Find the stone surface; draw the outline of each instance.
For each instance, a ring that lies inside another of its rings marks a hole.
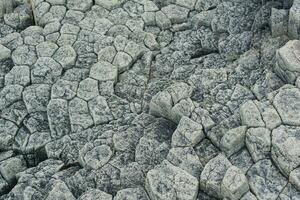
[[[91,77],[97,80],[102,81],[111,81],[116,82],[118,77],[118,69],[117,67],[113,65],[108,62],[104,61],[101,61],[92,66],[92,67],[90,71],[90,77]]]

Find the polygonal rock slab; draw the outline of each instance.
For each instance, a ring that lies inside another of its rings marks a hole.
[[[67,7],[70,9],[74,10],[83,11],[83,12],[88,10],[91,9],[92,5],[93,5],[93,1],[91,0],[87,0],[83,1],[79,0],[67,0]]]
[[[192,147],[199,143],[201,140],[205,138],[202,125],[184,116],[180,120],[176,130],[175,131],[172,136],[172,146],[177,147],[188,147],[188,146]]]
[[[249,191],[249,187],[248,182],[246,177],[238,167],[232,166],[227,171],[222,181],[221,191],[222,191],[223,196],[228,198],[232,200],[239,200],[243,195]]]
[[[117,52],[114,46],[110,46],[106,47],[102,49],[98,52],[98,60],[101,61],[105,61],[111,63],[112,63],[115,56]]]
[[[0,172],[2,177],[9,183],[13,183],[16,179],[16,174],[20,172],[25,170],[26,168],[26,163],[23,157],[13,157],[11,158],[10,158],[1,162],[0,165]]]
[[[124,52],[118,52],[115,57],[113,62],[113,66],[114,65],[118,67],[118,72],[121,73],[128,70],[131,66],[133,62],[133,61],[132,57],[128,54]]]
[[[2,90],[0,92],[0,110],[4,109],[5,108],[11,104],[17,101],[22,99],[22,95],[23,87],[19,85],[9,85],[2,88]]]
[[[121,5],[124,1],[125,0],[95,0],[95,4],[98,5],[99,5],[109,10],[111,10]]]
[[[93,65],[90,71],[90,77],[100,81],[113,81],[114,83],[117,81],[118,73],[118,69],[117,67],[113,65],[108,62],[104,61],[99,61],[99,62]]]
[[[98,85],[98,81],[95,80],[90,78],[87,78],[80,82],[78,88],[77,93],[78,97],[79,97],[85,100],[86,101],[88,101],[94,98],[99,95]]]
[[[242,122],[242,124],[247,126],[248,127],[263,127],[265,126],[264,122],[261,117],[260,111],[259,110],[253,101],[247,101],[247,102],[243,104],[240,108],[240,114]]]
[[[4,46],[0,44],[0,62],[10,58],[11,54],[11,53],[10,49],[9,49]]]
[[[275,162],[281,171],[287,176],[289,176],[289,173],[297,167],[299,166],[300,162],[300,128],[298,127],[285,126],[281,126],[273,130],[272,135],[272,157]]]
[[[232,166],[228,159],[222,154],[219,154],[219,155],[209,161],[205,166],[201,174],[200,181],[200,188],[210,195],[215,197],[218,198],[222,198],[223,196],[222,192],[221,191],[221,184],[227,170]]]
[[[70,81],[61,79],[56,82],[56,83],[52,85],[51,94],[51,98],[59,98],[69,100],[76,96],[76,94],[78,86],[78,82],[74,81]]]
[[[177,5],[171,4],[169,5],[164,7],[160,10],[171,20],[172,23],[181,23],[186,21],[188,16],[189,10],[183,7]]]
[[[223,152],[225,152],[225,154],[229,156],[237,152],[243,147],[245,143],[244,142],[246,131],[247,130],[246,126],[242,126],[232,129],[230,129],[222,138],[220,143],[220,147]]]
[[[268,158],[270,157],[271,145],[271,131],[265,128],[260,127],[258,128],[252,128],[248,129],[246,136],[246,145],[254,161],[255,162],[256,162],[262,159]]]
[[[10,72],[5,75],[5,85],[12,85],[16,84],[24,86],[28,85],[30,82],[30,68],[27,66],[14,66],[10,71]]]
[[[59,199],[64,200],[76,200],[76,199],[71,192],[68,187],[64,182],[60,180],[56,180],[53,184],[52,190],[49,192],[47,197],[46,200],[55,200]]]
[[[114,200],[149,200],[149,198],[147,194],[144,189],[140,188],[127,188],[122,190],[121,190],[117,192],[116,197],[115,195]]]
[[[291,8],[289,14],[289,25],[288,29],[289,35],[290,36],[295,39],[300,39],[300,30],[299,32],[300,26],[300,2],[294,0]]]
[[[164,200],[195,200],[197,196],[199,184],[197,179],[178,167],[176,167],[167,161],[165,159],[162,163],[151,170],[147,173],[146,182],[146,189],[151,199]]]
[[[280,90],[278,94],[275,97],[273,103],[281,118],[283,123],[289,125],[300,125],[300,90],[297,88],[292,88],[288,89],[284,89]]]
[[[93,199],[102,200],[112,200],[112,195],[106,193],[100,190],[96,189],[89,189],[89,190],[80,196],[79,200],[95,200]]]
[[[290,183],[292,183],[295,187],[296,188],[300,191],[300,167],[299,167],[295,169],[290,173],[289,178]]]
[[[277,199],[278,196],[282,190],[285,186],[287,182],[286,180],[279,171],[272,163],[271,160],[265,159],[259,161],[251,167],[247,173],[247,177],[249,182],[249,185],[251,190],[255,195],[258,199]]]
[[[23,99],[27,109],[29,113],[34,112],[40,112],[47,111],[47,106],[50,99],[50,86],[46,84],[33,84],[35,85],[31,85],[25,88],[23,92]]]
[[[61,66],[65,69],[71,68],[75,63],[77,56],[76,52],[75,51],[72,46],[68,45],[67,45],[59,48],[55,53],[53,57],[57,62],[61,64]]]
[[[105,98],[101,96],[97,96],[89,101],[88,104],[90,111],[94,121],[94,124],[99,125],[97,124],[102,124],[107,123],[112,120],[113,120],[113,117],[109,107]]]
[[[90,168],[96,170],[100,168],[106,164],[110,159],[113,153],[110,147],[106,145],[95,146],[91,143],[87,143],[79,152],[79,160],[80,164],[84,167]]]

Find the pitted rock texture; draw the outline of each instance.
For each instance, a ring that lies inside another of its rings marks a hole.
[[[0,0],[0,200],[156,200],[300,200],[300,0],[295,0]]]

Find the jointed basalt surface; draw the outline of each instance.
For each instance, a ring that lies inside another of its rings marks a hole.
[[[197,200],[222,199],[239,200],[300,200],[300,1],[266,0],[50,0],[5,0],[0,2],[0,199],[19,200],[43,199],[50,200]]]

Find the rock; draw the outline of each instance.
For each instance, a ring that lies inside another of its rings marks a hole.
[[[273,102],[274,106],[279,114],[283,123],[287,125],[295,125],[299,126],[300,124],[300,106],[299,102],[300,100],[300,93],[299,89],[295,88],[291,88],[289,89],[284,89],[280,90],[278,94],[275,97]]]
[[[110,147],[106,145],[104,145],[96,146],[91,143],[87,143],[79,152],[79,161],[80,163],[83,167],[92,169],[96,170],[100,168],[106,164],[110,159],[113,153]]]
[[[272,149],[271,147],[272,158],[281,171],[287,176],[289,176],[290,172],[300,165],[300,161],[298,158],[300,154],[299,143],[300,145],[299,131],[300,131],[299,127],[295,127],[285,126],[281,126],[273,130],[272,135]]]
[[[289,36],[292,38],[296,39],[300,39],[300,35],[299,31],[300,27],[300,16],[299,12],[300,8],[300,2],[298,1],[293,1],[293,4],[291,8],[290,7],[289,18],[289,24],[288,28]]]
[[[95,123],[96,125],[108,123],[109,121],[113,120],[113,117],[109,107],[105,98],[101,96],[98,96],[92,99],[88,102],[88,106],[94,121],[94,125]]]
[[[10,58],[11,56],[11,50],[0,44],[0,62],[4,61]]]
[[[66,5],[68,9],[76,10],[81,11],[86,11],[90,9],[91,9],[92,5],[93,5],[93,1],[92,0],[88,0],[83,2],[79,0],[68,0]]]
[[[151,170],[147,173],[146,182],[146,189],[151,199],[170,200],[168,199],[189,200],[193,200],[197,198],[199,184],[197,179],[181,169],[172,165],[172,164],[167,161],[163,161],[162,163]]]
[[[63,99],[70,100],[76,96],[77,89],[78,87],[78,83],[74,81],[70,81],[61,79],[56,82],[56,83],[52,85],[51,93],[51,97],[52,99],[59,98]]]
[[[27,168],[26,165],[26,163],[23,157],[11,157],[13,158],[8,158],[8,159],[1,162],[0,165],[0,172],[2,177],[10,184],[11,184],[16,181],[16,174],[23,171]]]
[[[47,197],[46,200],[54,200],[58,199],[65,200],[74,200],[76,199],[71,192],[68,187],[64,182],[60,180],[55,180],[57,181],[54,181],[52,190],[49,192]]]
[[[2,90],[0,92],[0,110],[1,110],[15,102],[22,99],[22,95],[23,87],[19,85],[9,85],[2,88]]]
[[[95,3],[95,4],[103,7],[109,10],[111,10],[120,6],[124,1],[125,0],[96,0]]]
[[[77,92],[77,96],[81,98],[86,101],[88,101],[94,98],[99,95],[98,86],[98,82],[96,80],[89,78],[87,78],[80,82],[78,88]]]
[[[155,14],[155,17],[156,25],[162,29],[163,30],[165,30],[171,28],[172,24],[170,19],[161,11],[157,11]]]
[[[221,191],[221,187],[222,181],[225,175],[227,170],[231,167],[231,163],[229,161],[223,154],[219,154],[219,155],[209,161],[205,166],[201,174],[200,179],[200,188],[204,190],[208,194],[217,198],[222,198],[223,196],[222,192]]]
[[[76,60],[77,56],[76,52],[75,51],[72,46],[68,45],[67,45],[59,48],[55,53],[53,57],[57,62],[61,64],[61,65],[64,69],[68,69],[75,65]]]
[[[113,65],[108,62],[104,61],[99,61],[99,62],[93,65],[90,71],[90,77],[100,81],[113,81],[114,83],[117,81],[118,75],[118,69],[117,67]]]
[[[250,189],[258,199],[276,199],[285,186],[287,182],[286,180],[272,163],[271,160],[265,159],[259,161],[251,167],[249,171],[247,172],[247,176],[249,183]]]
[[[246,174],[249,169],[254,163],[252,158],[251,155],[247,149],[248,148],[243,148],[243,149],[236,153],[232,155],[229,159],[232,164],[233,165],[237,167],[245,174]]]
[[[245,138],[247,127],[245,126],[241,126],[233,129],[230,129],[222,138],[220,143],[220,147],[223,152],[225,152],[226,155],[229,156],[237,152],[244,146],[245,142]]]
[[[93,125],[93,120],[91,116],[89,111],[87,102],[84,101],[84,100],[77,98],[73,98],[69,103],[69,113],[70,117],[71,127],[72,132],[75,132],[86,129],[87,128],[92,125]]]
[[[203,168],[202,164],[201,164],[199,159],[193,148],[189,147],[181,148],[182,147],[178,147],[170,149],[169,153],[167,157],[167,160],[175,166],[176,166],[184,170],[193,176],[197,178],[199,177]]]
[[[222,0],[198,0],[195,6],[196,10],[203,11],[210,10],[218,6],[219,3],[220,5],[221,1]]]
[[[121,166],[120,175],[121,183],[122,187],[135,187],[138,185],[144,185],[145,175],[141,166],[136,162],[132,162],[122,167]]]
[[[18,130],[18,127],[13,122],[0,118],[0,150],[5,150],[10,149],[13,142],[15,136]]]
[[[281,10],[274,8],[272,8],[271,13],[270,23],[271,25],[272,36],[275,37],[282,35],[287,34],[288,30],[288,17],[289,15],[288,10]]]
[[[15,65],[26,65],[30,66],[34,64],[36,62],[37,58],[37,56],[35,52],[35,47],[34,49],[29,47],[25,45],[19,45],[12,53],[12,59]]]
[[[62,69],[63,70],[61,65],[53,59],[49,57],[40,57],[42,58],[38,58],[37,62],[35,63],[33,68],[31,71],[31,79],[32,83],[41,83],[52,84],[57,81],[60,77],[62,73]]]
[[[169,5],[164,7],[160,10],[171,20],[171,22],[176,24],[177,23],[182,23],[186,21],[188,16],[189,10],[180,6],[172,4]]]
[[[257,200],[256,196],[252,193],[251,192],[247,192],[241,199],[242,200]]]
[[[89,190],[85,192],[85,193],[80,196],[79,200],[91,200],[95,199],[102,200],[113,200],[112,195],[106,193],[100,190],[96,189],[89,189]]]
[[[265,125],[264,121],[262,120],[261,115],[259,110],[253,101],[247,101],[247,102],[243,104],[240,108],[240,114],[242,122],[242,124],[247,126],[248,127],[264,127]]]
[[[149,198],[147,194],[144,190],[145,189],[139,188],[128,188],[121,190],[117,192],[116,197],[115,195],[114,200],[149,200]]]
[[[113,66],[114,65],[118,67],[118,72],[121,73],[125,71],[129,70],[129,69],[131,66],[133,61],[130,55],[124,52],[118,52],[115,57],[113,62]]]
[[[47,112],[50,129],[52,138],[61,138],[62,136],[67,135],[71,132],[71,128],[69,116],[68,107],[68,103],[66,100],[60,99],[51,99],[47,107]]]
[[[172,146],[177,147],[192,147],[199,143],[199,142],[205,138],[204,132],[203,131],[203,127],[199,124],[192,120],[186,117],[182,117],[180,121],[179,122],[177,129],[175,131],[172,136]]]
[[[295,188],[298,188],[296,189],[300,190],[300,169],[299,167],[297,168],[292,171],[291,172],[289,176],[289,182],[293,184]]]
[[[58,47],[55,43],[49,42],[43,42],[39,44],[36,47],[36,49],[38,57],[52,57],[58,48]]]
[[[34,84],[25,88],[22,94],[23,94],[23,99],[27,109],[29,113],[38,112],[43,112],[47,111],[47,106],[50,99],[50,86],[46,84]]]
[[[103,63],[107,62],[112,63],[115,56],[117,52],[114,46],[110,46],[106,47],[102,49],[98,52],[98,61],[106,61]]]
[[[246,145],[254,161],[254,162],[258,162],[259,160],[268,158],[270,157],[271,145],[271,133],[268,129],[264,128],[249,128],[246,135]]]
[[[222,195],[226,198],[232,199],[233,200],[237,200],[241,199],[242,196],[249,191],[249,188],[248,181],[245,175],[237,167],[233,166],[227,170],[227,171],[222,181],[221,192],[222,190]]]
[[[10,72],[5,75],[5,85],[16,85],[14,84],[25,86],[29,84],[30,82],[30,70],[28,66],[14,66],[10,71]]]
[[[188,8],[189,10],[193,10],[195,6],[197,0],[186,0],[188,1],[184,0],[176,0],[176,4],[180,6],[182,6]]]

